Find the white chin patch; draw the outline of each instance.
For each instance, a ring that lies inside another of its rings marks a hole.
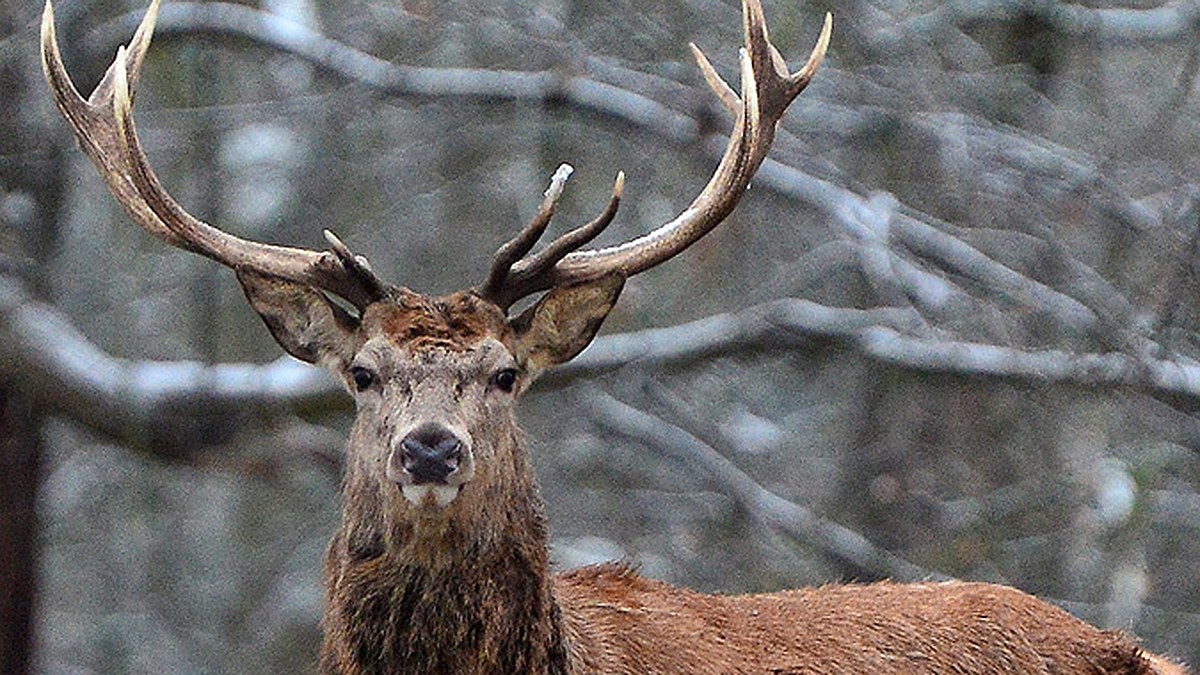
[[[432,507],[443,508],[449,505],[459,494],[461,486],[455,485],[433,484],[428,483],[416,485],[401,485],[401,491],[408,502],[417,507]]]

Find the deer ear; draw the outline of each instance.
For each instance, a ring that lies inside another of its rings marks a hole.
[[[332,302],[320,292],[309,286],[246,269],[237,269],[237,277],[252,307],[261,317],[277,342],[291,355],[301,360],[333,369],[344,369],[354,356],[358,321],[346,311]]]
[[[516,357],[523,369],[535,376],[547,368],[569,361],[577,355],[591,342],[619,296],[625,280],[623,275],[611,274],[598,279],[553,289],[534,305],[510,322],[516,336]]]

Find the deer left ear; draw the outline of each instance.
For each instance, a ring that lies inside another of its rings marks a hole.
[[[344,369],[352,358],[357,348],[356,340],[358,320],[332,302],[319,291],[307,285],[246,269],[237,269],[237,276],[251,305],[263,320],[277,342],[291,355],[301,360],[337,371]]]
[[[553,289],[534,305],[509,322],[516,335],[516,359],[523,369],[534,376],[548,368],[569,361],[577,355],[592,341],[606,317],[617,301],[625,280],[623,275],[611,274],[595,280],[574,284]]]

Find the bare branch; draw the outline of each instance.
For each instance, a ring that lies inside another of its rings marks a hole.
[[[1200,20],[1200,4],[1186,0],[1170,0],[1156,7],[1135,9],[1119,8],[1094,8],[1071,2],[1030,2],[1026,0],[988,0],[977,2],[973,0],[949,2],[938,5],[937,9],[909,22],[909,28],[925,31],[940,23],[951,23],[958,25],[981,20],[1009,20],[1017,15],[1034,12],[1053,29],[1066,35],[1101,42],[1135,42],[1139,43],[1171,41],[1192,37]]]
[[[168,456],[208,444],[222,442],[234,432],[235,422],[253,417],[256,424],[266,423],[293,409],[347,408],[339,387],[324,372],[287,357],[265,364],[207,364],[185,361],[167,362],[131,361],[110,356],[81,334],[57,308],[32,299],[16,280],[0,276],[0,374],[29,393],[42,406],[134,448]],[[207,426],[216,417],[225,421],[215,437]],[[199,425],[206,428],[206,434],[183,433]],[[165,442],[181,444],[176,447],[158,447]]]
[[[644,367],[677,365],[744,350],[785,351],[811,348],[815,341],[843,344],[889,364],[913,370],[1089,386],[1126,386],[1192,406],[1200,406],[1200,365],[1114,353],[1035,352],[993,345],[907,336],[925,323],[914,310],[901,308],[855,309],[830,307],[804,300],[783,299],[678,325],[603,336],[575,360],[547,374],[540,386],[558,387],[575,380],[636,363]],[[291,410],[342,410],[349,406],[339,385],[321,371],[286,356],[268,364],[131,361],[110,356],[81,334],[56,307],[33,300],[17,281],[0,276],[0,371],[43,405],[94,430],[144,449],[189,419],[209,419],[220,414],[270,419]]]
[[[817,341],[855,342],[863,330],[873,326],[889,326],[897,330],[915,330],[923,324],[921,317],[911,309],[883,308],[865,310],[829,307],[805,300],[781,299],[750,307],[736,312],[716,315],[675,326],[603,336],[573,361],[547,373],[543,379],[554,385],[634,363],[644,366],[677,365],[742,350],[787,350],[800,349]]]
[[[611,83],[554,71],[534,72],[424,68],[396,65],[359,51],[284,18],[238,5],[182,2],[165,6],[159,20],[158,33],[220,32],[275,46],[344,76],[398,96],[463,96],[505,100],[555,101],[626,121],[680,144],[696,141],[702,125],[690,114],[679,113],[651,99]],[[1067,261],[1080,284],[1073,290],[1079,298],[1029,278],[952,234],[952,226],[898,203],[889,230],[890,240],[952,274],[964,276],[985,287],[1003,301],[1042,312],[1072,333],[1089,336],[1102,328],[1113,329],[1122,346],[1142,354],[1158,351],[1130,326],[1133,305],[1097,273],[1074,260]],[[843,224],[856,221],[865,204],[863,196],[779,161],[767,159],[756,174],[755,185],[813,204]],[[1076,174],[1094,175],[1099,190],[1118,197],[1111,208],[1128,212],[1123,218],[1138,226],[1154,217],[1141,206],[1119,199],[1121,192],[1095,174],[1095,167],[1079,166]],[[941,288],[933,277],[899,259],[897,277],[938,301]],[[1056,173],[1077,163],[1060,148],[1035,143],[1031,138],[1004,146],[1029,147],[1056,162]],[[966,121],[941,118],[931,118],[921,128],[939,136],[953,135]],[[705,144],[706,153],[719,158],[729,141],[717,134]],[[119,35],[126,35],[131,19],[122,19]],[[117,34],[117,28],[106,28],[100,35]],[[610,77],[620,68],[604,66]],[[115,38],[94,41],[110,44]]]
[[[1011,301],[1046,312],[1072,329],[1088,332],[1096,327],[1097,317],[1092,310],[1075,299],[1027,277],[989,257],[977,249],[898,208],[891,219],[891,235],[913,252],[943,266],[948,270],[975,280]],[[784,164],[767,159],[759,171],[758,180],[784,194],[801,199],[828,212],[842,222],[856,222],[858,209],[866,208],[863,198],[848,190]]]
[[[271,46],[304,59],[320,67],[393,96],[446,98],[459,96],[494,100],[555,101],[631,122],[679,142],[692,142],[698,137],[699,126],[691,117],[678,113],[649,98],[605,82],[558,71],[523,71],[459,68],[431,68],[393,64],[329,38],[301,24],[273,14],[242,5],[220,2],[203,3],[173,2],[162,7],[156,29],[158,35],[213,33],[230,35]],[[141,13],[132,13],[96,29],[88,42],[93,53],[110,53],[110,46],[122,40],[138,22]]]
[[[598,390],[590,398],[594,416],[601,425],[655,449],[681,462],[690,468],[699,468],[722,492],[731,496],[750,516],[763,525],[781,530],[836,557],[847,561],[877,576],[905,580],[932,579],[948,579],[946,575],[924,569],[890,552],[877,547],[860,534],[819,516],[809,509],[781,497],[764,488],[719,452],[684,430],[626,404]]]
[[[1057,350],[1029,351],[993,345],[943,340],[939,341],[908,337],[888,328],[877,327],[865,331],[861,344],[866,354],[893,365],[924,372],[950,372],[967,375],[996,377],[1050,383],[1133,388],[1158,396],[1200,401],[1200,364],[1145,358],[1135,358],[1122,353],[1074,353]]]

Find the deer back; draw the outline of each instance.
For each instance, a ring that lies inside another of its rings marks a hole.
[[[889,583],[834,585],[765,594],[730,596],[697,593],[644,578],[624,566],[603,565],[562,574],[555,583],[584,672],[595,673],[962,673],[1185,673],[1182,667],[1143,651],[1135,641],[1118,631],[1102,631],[1039,599],[1010,587],[979,583],[947,582],[906,584]]]

